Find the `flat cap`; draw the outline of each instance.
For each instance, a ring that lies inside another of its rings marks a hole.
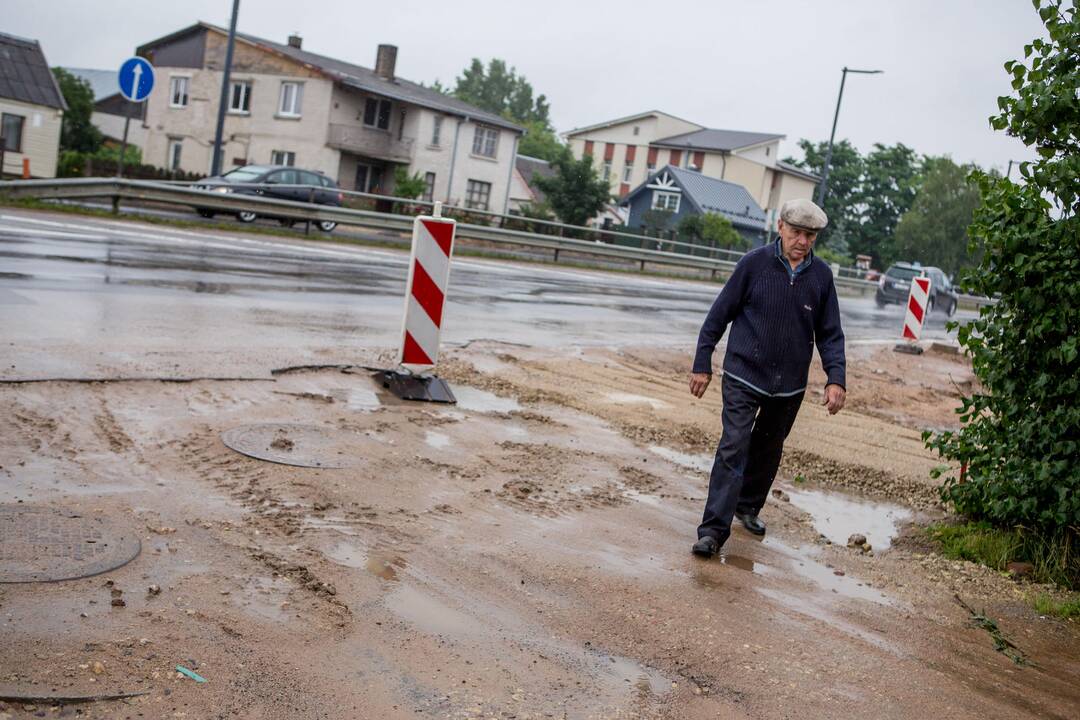
[[[780,219],[788,224],[813,231],[819,231],[825,228],[828,222],[827,214],[817,205],[808,199],[793,199],[784,203],[780,212]]]

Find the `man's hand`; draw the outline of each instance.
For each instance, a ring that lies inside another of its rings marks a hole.
[[[823,405],[827,406],[830,415],[834,415],[842,409],[845,403],[846,395],[845,389],[839,385],[835,384],[830,384],[825,386]]]
[[[691,394],[698,398],[702,397],[711,381],[712,375],[709,373],[692,373],[690,377],[689,386]]]

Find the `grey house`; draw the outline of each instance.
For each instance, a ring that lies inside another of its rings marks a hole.
[[[674,229],[682,218],[689,214],[717,213],[729,219],[737,231],[755,245],[761,244],[766,236],[766,214],[743,185],[706,176],[695,171],[667,165],[649,176],[645,182],[627,194],[620,204],[629,209],[628,228],[638,229],[647,225],[646,214],[651,211],[670,212],[666,229]]]

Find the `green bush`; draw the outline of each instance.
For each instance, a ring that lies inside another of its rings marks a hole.
[[[705,213],[701,214],[688,214],[681,218],[676,228],[679,241],[711,247],[725,249],[744,250],[749,249],[750,244],[734,227],[730,220],[722,215],[715,213]]]
[[[1080,532],[1080,258],[1080,119],[1075,92],[1080,66],[1080,19],[1075,5],[1058,0],[1034,0],[1050,37],[1025,46],[1026,63],[1006,62],[1017,96],[998,98],[1000,114],[990,119],[992,126],[1022,140],[1039,154],[1038,162],[1020,164],[1024,184],[974,171],[982,199],[969,230],[971,252],[982,250],[981,262],[961,280],[965,291],[997,298],[998,303],[981,308],[978,320],[959,328],[958,341],[969,353],[982,390],[962,399],[960,431],[924,435],[924,440],[943,457],[967,467],[963,481],[957,476],[946,477],[941,495],[961,513],[1008,529],[1019,525],[1052,538],[1064,532],[1073,547]]]
[[[399,165],[395,168],[394,175],[394,184],[392,193],[396,197],[415,200],[425,193],[426,187],[426,182],[424,177],[418,173],[410,176],[405,166]]]

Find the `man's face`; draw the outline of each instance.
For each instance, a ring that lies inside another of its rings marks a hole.
[[[781,220],[778,224],[778,230],[781,237],[782,248],[785,256],[791,261],[799,264],[806,258],[813,246],[818,232],[790,225]]]

